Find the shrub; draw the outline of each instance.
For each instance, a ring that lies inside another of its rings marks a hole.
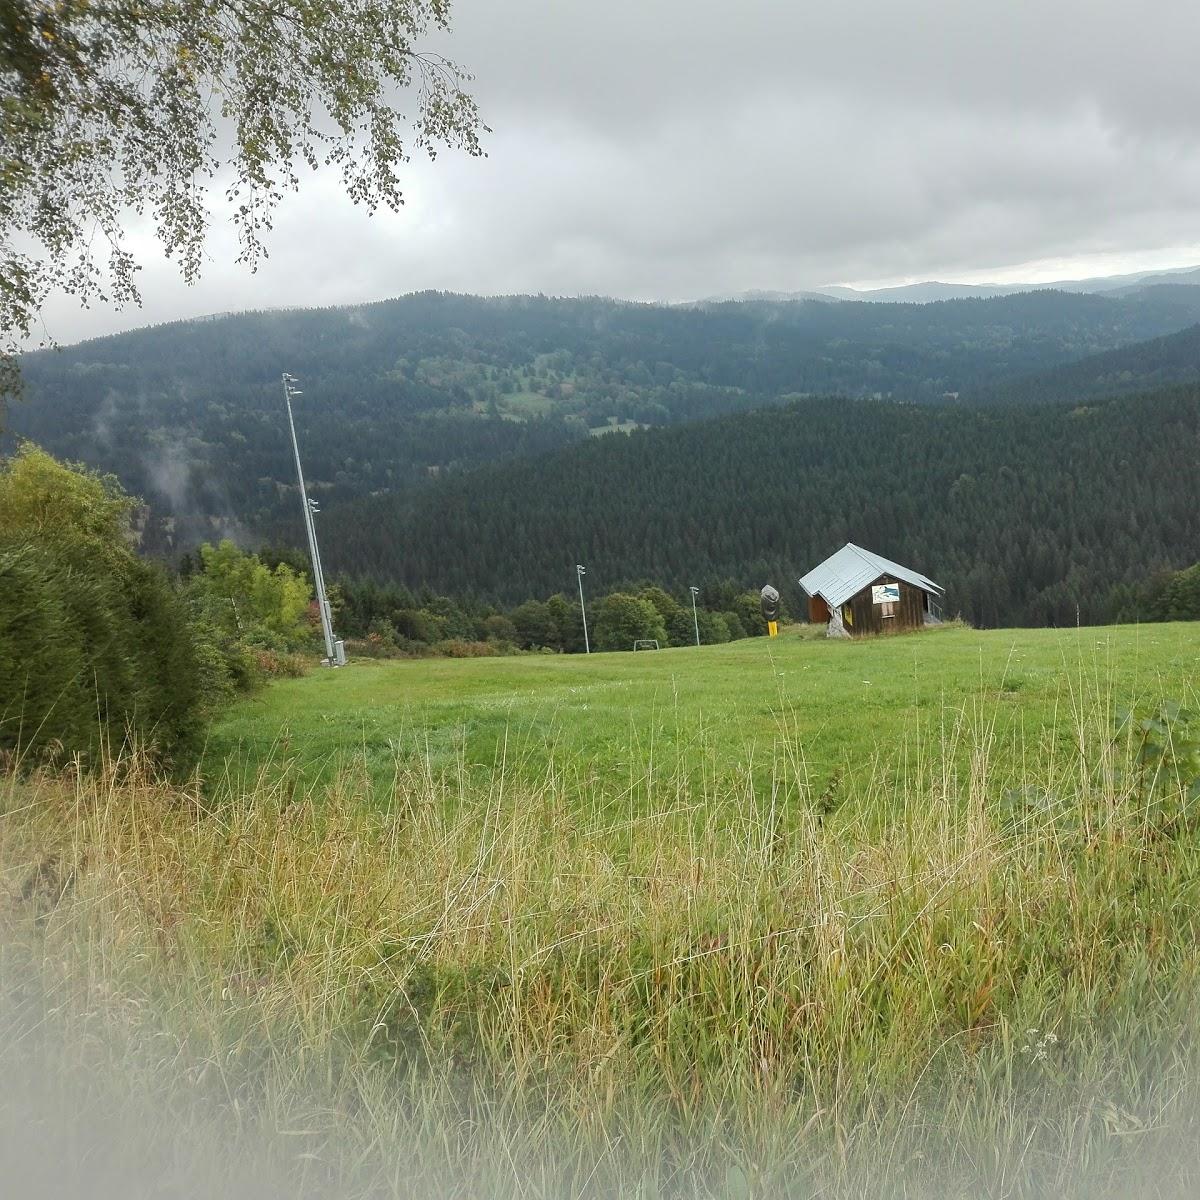
[[[94,757],[103,744],[117,745],[129,737],[164,761],[189,766],[198,752],[205,709],[205,678],[212,661],[201,663],[185,605],[163,572],[135,556],[128,526],[134,502],[109,478],[58,463],[42,451],[28,445],[0,468],[0,748],[21,756],[68,757],[76,752]]]
[[[534,600],[529,600],[517,607],[511,614],[511,620],[517,632],[517,640],[523,648],[546,647],[556,648],[554,626],[547,604]]]
[[[433,648],[436,653],[446,657],[455,658],[470,658],[495,656],[501,653],[496,643],[481,641],[471,641],[453,638],[444,640],[435,644]]]
[[[726,625],[729,640],[741,640],[750,635],[738,613],[733,611],[720,614]]]
[[[206,680],[213,676],[210,660],[201,661],[184,605],[159,568],[130,558],[122,578],[114,577],[103,559],[93,559],[91,571],[62,548],[12,541],[0,547],[0,746],[22,754],[95,755],[103,741],[119,741],[129,735],[175,764],[190,765],[198,751],[206,705]]]
[[[482,623],[484,636],[488,642],[500,642],[515,643],[520,639],[516,626],[512,620],[500,614],[494,614],[484,618]]]
[[[89,747],[94,743],[95,713],[88,699],[84,676],[84,649],[80,634],[61,589],[61,575],[47,552],[29,544],[0,545],[0,749],[36,748],[58,742],[65,746]]]
[[[396,646],[392,643],[386,643],[376,635],[369,635],[364,638],[348,638],[344,639],[345,650],[348,658],[358,658],[387,659],[399,657],[399,653]]]
[[[730,641],[729,629],[724,616],[722,614],[706,610],[701,610],[698,615],[700,637],[703,644],[718,644]]]
[[[367,634],[367,640],[379,645],[390,647],[396,647],[398,636],[395,626],[385,618],[380,617],[371,622]]]
[[[309,666],[306,659],[301,655],[267,649],[255,649],[253,653],[258,670],[264,678],[296,678],[305,675]]]
[[[1170,621],[1200,619],[1200,564],[1159,577],[1152,583],[1148,598],[1147,615],[1151,620]]]
[[[398,609],[392,615],[392,622],[400,638],[422,643],[431,644],[445,638],[447,632],[445,619],[424,609]]]

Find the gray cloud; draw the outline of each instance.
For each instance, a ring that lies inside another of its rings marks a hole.
[[[179,316],[247,307],[355,302],[427,287],[483,292],[540,291],[674,299],[754,288],[794,289],[831,282],[940,277],[1049,278],[1200,261],[1195,216],[1200,200],[1200,82],[1191,64],[1200,38],[1200,7],[1168,0],[1135,5],[1071,0],[985,4],[975,0],[861,0],[842,4],[637,0],[458,0],[448,51],[477,75],[474,87],[492,129],[486,161],[443,154],[436,163],[414,162],[405,210],[369,219],[340,196],[334,179],[318,176],[280,211],[269,263],[254,277],[231,265],[236,252],[227,230],[217,228],[203,284],[187,290],[148,242],[144,312],[78,314],[64,301],[48,312],[50,331],[62,339]]]

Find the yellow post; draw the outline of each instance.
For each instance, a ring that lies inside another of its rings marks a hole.
[[[768,628],[769,636],[772,638],[776,637],[778,632],[778,625],[777,621],[768,621]]]

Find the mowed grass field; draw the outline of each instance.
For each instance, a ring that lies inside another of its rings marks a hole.
[[[905,770],[908,758],[937,745],[954,760],[976,752],[982,737],[1012,766],[1076,742],[1080,713],[1192,699],[1200,653],[1200,626],[1195,623],[1100,628],[978,631],[958,626],[860,642],[831,641],[800,625],[774,639],[754,638],[719,646],[594,655],[353,662],[341,671],[314,671],[305,678],[282,681],[234,707],[212,732],[205,761],[208,778],[244,781],[265,767],[316,785],[347,769],[366,774],[377,796],[384,799],[397,771],[420,761],[434,772],[487,777],[502,766],[506,777],[536,781],[550,767],[569,774],[588,795],[638,804],[656,776],[686,780],[690,790],[717,795],[746,776],[765,788],[784,774],[814,790]]]

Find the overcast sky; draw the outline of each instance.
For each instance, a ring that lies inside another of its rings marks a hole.
[[[604,294],[639,299],[684,299],[756,289],[796,290],[829,283],[878,284],[922,279],[1036,281],[1200,263],[1200,5],[1191,0],[824,0],[456,0],[449,52],[477,76],[473,89],[492,132],[484,161],[451,154],[412,164],[405,209],[369,218],[338,194],[336,179],[315,177],[280,211],[268,263],[253,277],[237,266],[229,230],[215,229],[203,283],[187,289],[145,236],[134,239],[145,261],[143,311],[81,313],[65,300],[47,310],[47,328],[62,341],[179,317],[256,307],[353,303],[429,288],[486,293]]]

